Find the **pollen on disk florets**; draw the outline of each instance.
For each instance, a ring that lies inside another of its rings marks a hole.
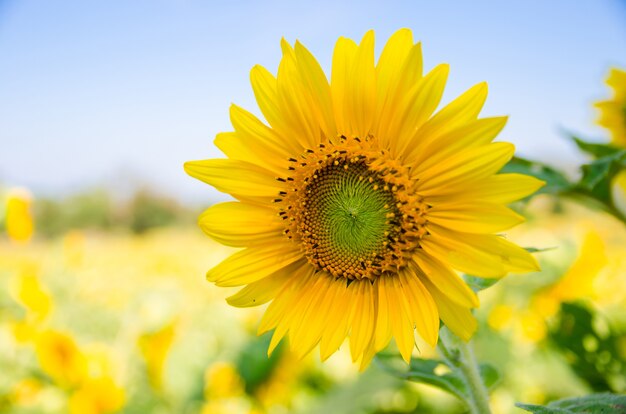
[[[285,221],[285,235],[300,244],[308,261],[320,270],[351,279],[374,278],[386,271],[396,271],[405,265],[426,231],[425,211],[428,207],[414,190],[408,168],[389,156],[388,151],[376,148],[371,139],[347,138],[342,136],[315,149],[308,149],[298,159],[292,158],[288,177],[278,179],[287,183],[287,188],[276,200],[280,215]]]

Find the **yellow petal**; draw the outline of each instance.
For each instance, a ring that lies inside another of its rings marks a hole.
[[[288,284],[279,293],[276,299],[271,303],[262,319],[259,329],[259,333],[265,332],[268,327],[275,327],[268,349],[268,355],[271,355],[280,341],[292,327],[292,320],[299,318],[300,313],[304,311],[304,305],[308,304],[310,296],[315,292],[312,288],[318,280],[314,276],[314,268],[307,263],[300,272],[300,277],[296,277],[296,283]],[[293,344],[291,346],[293,350]]]
[[[400,280],[403,286],[403,290],[411,317],[411,319],[422,338],[430,345],[434,347],[438,341],[439,323],[439,315],[437,307],[431,295],[425,287],[416,273],[405,270],[400,272]]]
[[[294,270],[294,277],[288,279],[282,288],[268,307],[261,320],[257,333],[260,335],[269,331],[278,325],[285,315],[289,314],[287,306],[294,297],[299,297],[302,287],[306,284],[313,274],[313,268],[306,260],[295,262],[301,265]]]
[[[349,108],[346,115],[348,116],[351,122],[351,133],[363,138],[368,136],[374,117],[376,101],[376,75],[374,63],[374,31],[368,31],[363,38],[356,52],[353,65],[350,69],[350,76],[347,80],[346,100]]]
[[[449,70],[449,65],[441,63],[415,85],[414,90],[408,93],[399,105],[397,109],[397,114],[390,126],[388,131],[380,131],[380,133],[388,133],[390,137],[393,137],[392,142],[396,148],[395,155],[398,156],[405,153],[407,149],[413,142],[413,138],[417,130],[428,120],[439,104],[444,90]]]
[[[311,96],[312,104],[316,117],[320,123],[320,127],[327,138],[334,138],[337,134],[335,122],[330,87],[329,83],[321,67],[313,55],[300,43],[296,41],[295,52],[298,69],[302,78],[303,82],[308,89]]]
[[[404,295],[403,288],[400,283],[398,274],[391,276],[380,276],[381,282],[386,285],[385,290],[387,295],[390,323],[396,343],[405,362],[409,363],[413,349],[415,345],[414,332],[414,327],[408,302]]]
[[[395,108],[401,99],[414,85],[421,78],[422,70],[421,45],[413,45],[413,39],[411,31],[407,29],[400,29],[390,37],[382,52],[376,68],[377,80],[377,96],[375,120],[373,126],[373,134],[383,141],[389,140],[382,132],[386,131],[393,116]],[[388,142],[382,142],[382,146],[386,147]]]
[[[437,305],[439,315],[448,328],[456,335],[467,342],[475,332],[477,328],[477,322],[469,309],[459,305],[451,300],[445,295],[426,278],[422,278],[422,282],[431,295]]]
[[[302,147],[298,144],[296,140],[281,135],[261,122],[258,118],[251,113],[238,106],[233,104],[230,108],[230,118],[235,131],[240,136],[246,144],[254,149],[260,149],[266,151],[273,160],[274,164],[280,166],[284,170],[286,166],[285,162],[294,154],[298,154],[302,151]]]
[[[316,148],[320,141],[320,126],[315,117],[315,110],[312,104],[308,92],[302,83],[299,75],[294,50],[283,40],[283,56],[279,65],[277,79],[277,88],[280,108],[282,116],[286,119],[290,127],[287,133],[291,134],[290,139],[297,140],[304,148]]]
[[[348,82],[350,82],[350,69],[353,65],[354,60],[358,47],[355,42],[350,39],[340,37],[337,42],[334,50],[333,57],[331,80],[331,90],[336,123],[339,134],[352,135],[350,124],[350,115],[347,110],[348,106]]]
[[[539,267],[533,256],[525,250],[497,235],[485,235],[455,232],[446,229],[431,223],[428,230],[433,234],[423,239],[421,244],[425,252],[434,256],[439,260],[450,265],[457,270],[470,274],[483,277],[501,277],[510,272],[525,272],[538,271]]]
[[[301,258],[302,254],[299,249],[290,242],[280,242],[262,247],[250,247],[235,253],[207,272],[207,280],[214,283],[218,286],[238,286],[251,283],[266,277]]]
[[[271,202],[282,189],[281,183],[268,171],[256,165],[244,161],[225,159],[208,159],[210,160],[190,161],[184,164],[185,171],[191,176],[211,185],[220,191],[230,194],[236,198],[244,200]]]
[[[368,367],[376,352],[374,344],[374,338],[371,338],[370,341],[366,347],[361,357],[361,360],[359,368],[359,372],[362,372]]]
[[[259,206],[241,202],[227,202],[214,205],[199,216],[199,225],[204,232],[219,243],[235,247],[244,247],[270,241],[280,237],[284,227],[275,210],[270,209]]]
[[[296,350],[296,354],[301,358],[308,354],[317,344],[320,340],[325,329],[327,329],[330,319],[329,311],[334,300],[338,290],[332,288],[333,277],[323,273],[319,273],[318,277],[320,280],[318,284],[313,287],[314,293],[306,310],[299,319],[292,322],[293,338],[295,338],[292,342]]]
[[[354,280],[348,287],[348,295],[350,295],[352,304],[351,315],[351,319],[350,348],[353,361],[356,361],[364,352],[371,340],[375,330],[376,316],[375,301],[376,299],[374,289],[370,281],[366,279],[364,280]]]
[[[385,103],[387,95],[391,92],[399,81],[402,74],[402,67],[409,53],[414,46],[413,41],[413,36],[411,30],[405,28],[397,31],[391,36],[384,47],[376,67],[378,98],[380,102]],[[413,70],[411,75],[416,76],[413,80],[417,80],[421,75],[421,58],[412,65]]]
[[[323,333],[320,344],[320,356],[322,361],[324,361],[341,346],[347,335],[350,321],[350,307],[351,303],[348,296],[347,283],[343,278],[337,278],[333,283],[331,289],[335,289],[334,300],[330,303],[329,310],[329,316],[328,323]]]
[[[476,119],[487,97],[487,83],[480,83],[471,88],[439,111],[416,132],[412,144],[404,155],[405,159],[409,162],[415,162],[424,149],[428,147],[430,143],[442,135],[461,126],[471,120]]]
[[[390,341],[392,337],[391,317],[389,301],[389,296],[386,292],[387,288],[386,284],[382,282],[381,278],[377,278],[374,284],[374,289],[377,290],[377,304],[376,325],[374,342],[376,353],[384,348],[385,348]]]
[[[303,265],[303,261],[297,261],[282,268],[270,275],[260,280],[253,282],[246,286],[234,295],[231,296],[226,299],[231,306],[240,307],[247,307],[258,306],[272,300],[284,286],[287,281],[292,277],[297,277],[300,269]]]
[[[444,190],[439,193],[429,197],[429,202],[435,203],[444,202],[452,198],[459,201],[467,201],[480,200],[486,202],[505,204],[521,199],[533,193],[543,186],[545,182],[527,175],[511,173],[509,174],[499,174],[492,176],[471,184],[465,187],[458,187],[449,191]]]
[[[275,345],[275,337],[282,337],[287,332],[290,343],[290,348],[292,352],[300,357],[304,356],[301,353],[303,345],[301,338],[296,335],[305,314],[315,300],[324,282],[324,281],[313,272],[306,282],[301,285],[299,294],[292,296],[291,301],[287,306],[288,314],[284,316],[276,328],[271,342],[269,347],[268,352],[272,352]]]
[[[437,138],[428,145],[428,150],[417,156],[415,163],[415,170],[417,174],[437,164],[444,161],[455,154],[473,147],[489,144],[501,131],[504,127],[507,121],[508,117],[493,117],[469,121],[469,122]]]
[[[284,137],[285,146],[293,146],[298,143],[290,137],[290,129],[281,111],[277,88],[277,80],[269,71],[260,65],[257,65],[252,68],[250,75],[251,84],[259,107],[264,116],[267,121],[277,133]],[[297,153],[303,149],[301,149]]]
[[[479,301],[477,296],[457,274],[449,267],[438,260],[423,252],[419,252],[414,257],[415,263],[422,272],[425,278],[426,277],[446,295],[453,301],[464,307],[475,308],[479,306]]]
[[[279,176],[285,169],[276,164],[284,162],[273,154],[268,149],[254,143],[246,142],[241,136],[234,132],[224,132],[217,134],[214,142],[215,146],[221,150],[228,158],[247,162],[258,165]]]
[[[418,190],[422,196],[436,195],[440,191],[442,187],[459,187],[464,185],[469,182],[480,180],[496,173],[510,160],[514,152],[514,148],[513,144],[502,142],[497,142],[488,145],[470,149],[454,156],[430,168],[419,175]]]
[[[502,231],[510,228],[524,221],[524,217],[516,213],[512,210],[499,204],[479,202],[457,202],[453,203],[447,203],[433,204],[432,208],[428,210],[428,219],[429,221],[452,230],[471,233],[492,233]]]

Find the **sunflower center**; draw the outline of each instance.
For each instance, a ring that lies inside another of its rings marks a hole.
[[[400,235],[394,219],[399,213],[392,193],[386,183],[368,168],[363,161],[352,163],[345,159],[339,159],[317,171],[307,185],[305,198],[306,212],[299,228],[309,258],[314,264],[336,275],[356,276],[371,266],[380,266],[378,257],[382,258],[386,254],[388,244]]]
[[[309,262],[321,270],[351,279],[374,278],[386,271],[396,271],[405,264],[425,232],[425,220],[422,216],[426,208],[422,200],[411,191],[411,183],[407,171],[392,160],[387,159],[386,151],[375,151],[358,139],[348,140],[343,137],[339,145],[321,145],[317,151],[309,150],[302,157],[301,161],[293,159],[292,176],[283,181],[291,184],[290,191],[281,193],[279,214],[287,221],[286,236],[299,242]]]

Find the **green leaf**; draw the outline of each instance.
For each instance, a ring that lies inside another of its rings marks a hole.
[[[596,199],[607,205],[612,205],[610,187],[613,176],[626,166],[626,150],[621,150],[612,154],[595,160],[581,167],[583,175],[576,187]]]
[[[271,340],[271,333],[265,335],[251,339],[240,352],[236,361],[237,370],[242,379],[244,380],[246,392],[251,394],[269,378],[283,355],[283,347],[281,343],[269,358],[267,355],[267,349]]]
[[[534,414],[570,414],[574,413],[573,411],[552,407],[529,404],[515,403],[516,406]]]
[[[549,332],[550,343],[559,349],[560,353],[566,356],[568,364],[574,373],[588,384],[595,392],[620,391],[620,387],[614,386],[620,382],[620,378],[626,377],[626,359],[621,351],[622,345],[626,339],[626,333],[616,332],[600,313],[594,312],[589,308],[581,303],[565,303],[561,304],[560,312]]]
[[[513,157],[501,171],[503,173],[518,173],[533,176],[546,182],[546,185],[540,189],[534,194],[540,194],[544,193],[551,194],[557,194],[569,189],[572,185],[566,177],[560,172],[553,168],[538,162],[532,161],[517,157]]]
[[[626,412],[626,396],[604,393],[600,394],[593,394],[582,397],[564,399],[552,402],[545,406],[517,403],[516,406],[532,413],[537,414],[605,414],[622,413]]]
[[[501,377],[499,372],[496,368],[489,364],[479,364],[480,375],[486,387],[490,390],[500,383]]]
[[[613,154],[621,150],[621,148],[613,146],[609,144],[601,144],[588,142],[583,140],[579,137],[572,134],[568,134],[569,138],[573,140],[580,150],[589,154],[596,158],[600,158],[608,156]]]
[[[404,378],[411,381],[425,383],[432,385],[449,392],[463,400],[467,400],[467,392],[465,384],[462,378],[452,372],[453,371],[439,375],[435,373],[435,369],[440,366],[446,366],[443,362],[438,360],[421,359],[412,359],[409,371],[404,374]]]
[[[408,371],[401,367],[406,366],[397,354],[378,354],[376,358],[385,371],[397,377],[411,381],[428,384],[446,391],[454,395],[464,402],[470,398],[465,381],[456,367],[451,367],[441,360],[435,359],[412,358]],[[496,368],[488,364],[480,364],[479,369],[482,380],[486,387],[490,389],[497,385],[500,380],[500,375]]]
[[[492,286],[501,279],[495,278],[485,278],[469,275],[463,275],[464,280],[473,291],[476,292],[486,289]]]

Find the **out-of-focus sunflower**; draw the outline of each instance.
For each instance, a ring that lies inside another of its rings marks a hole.
[[[163,386],[163,376],[165,363],[172,344],[174,340],[176,323],[172,322],[153,332],[148,332],[141,335],[138,339],[138,346],[146,364],[150,384],[156,390],[161,391]]]
[[[12,322],[12,328],[15,339],[19,342],[27,342],[37,338],[38,333],[53,308],[53,302],[52,297],[41,284],[38,275],[38,267],[35,263],[27,262],[22,265],[21,274],[15,279],[11,290],[14,298],[26,311],[24,318]]]
[[[86,379],[76,391],[71,396],[69,400],[69,410],[70,414],[105,414],[117,412],[124,406],[126,399],[124,390],[111,378],[107,376]]]
[[[613,90],[613,95],[610,99],[598,102],[594,105],[600,110],[600,115],[597,121],[598,124],[608,129],[611,133],[611,142],[615,145],[622,147],[626,147],[626,71],[612,67],[606,80],[606,84]]]
[[[21,188],[15,188],[9,191],[6,200],[6,231],[10,239],[15,242],[22,243],[28,242],[31,238],[34,232],[34,222],[31,209],[32,199],[32,195],[28,190]]]
[[[600,234],[595,231],[591,231],[586,234],[578,256],[564,275],[556,281],[536,291],[531,300],[515,307],[499,304],[493,307],[487,320],[490,327],[496,331],[500,331],[513,327],[518,339],[526,340],[532,342],[538,342],[544,339],[548,333],[547,321],[558,313],[562,303],[583,300],[592,300],[596,303],[598,297],[605,297],[609,295],[596,292],[597,281],[607,269],[609,261],[606,251],[606,246]]]
[[[82,381],[87,372],[87,361],[85,356],[76,344],[73,338],[66,334],[52,330],[48,330],[41,333],[38,337],[36,343],[36,351],[42,370],[47,374],[58,384],[65,387],[71,387],[76,385]]]
[[[529,253],[496,233],[520,223],[524,219],[504,205],[535,192],[543,182],[521,174],[496,174],[515,152],[512,144],[492,141],[504,126],[507,117],[477,118],[488,93],[485,82],[473,87],[436,113],[449,71],[445,63],[422,75],[421,44],[414,44],[411,31],[403,28],[390,38],[376,64],[374,56],[374,32],[368,32],[359,44],[341,37],[335,46],[330,84],[316,59],[302,44],[282,42],[283,55],[276,77],[259,65],[252,69],[251,80],[256,99],[269,126],[238,106],[231,106],[231,119],[235,132],[217,134],[215,143],[229,158],[186,162],[187,173],[233,196],[238,201],[216,204],[201,215],[199,225],[209,236],[226,245],[243,248],[209,271],[206,278],[220,286],[248,285],[227,300],[238,307],[256,306],[272,300],[262,319],[258,332],[274,331],[269,352],[287,335],[294,351],[302,356],[320,343],[322,360],[327,358],[349,337],[352,357],[363,366],[394,337],[402,355],[408,361],[415,345],[414,328],[433,347],[437,342],[440,317],[459,337],[468,340],[477,326],[470,309],[478,306],[478,299],[455,270],[485,277],[502,277],[508,272],[535,271],[539,266]]]

